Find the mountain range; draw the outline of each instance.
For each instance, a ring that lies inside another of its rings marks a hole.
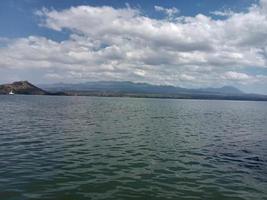
[[[74,84],[58,83],[55,84],[39,85],[42,88],[48,91],[54,92],[65,91],[72,92],[76,91],[83,92],[102,92],[109,93],[107,92],[117,93],[131,93],[154,94],[190,94],[194,93],[201,94],[223,94],[227,95],[231,94],[245,94],[240,90],[231,86],[226,86],[219,88],[212,88],[190,89],[184,88],[165,85],[153,85],[145,83],[135,83],[127,81],[122,82],[118,81],[101,81],[97,82],[90,82]]]
[[[170,86],[166,85],[155,85],[144,83],[137,83],[126,81],[99,81],[95,82],[90,82],[74,84],[60,83],[53,84],[39,85],[42,88],[50,92],[63,92],[69,95],[101,96],[124,96],[131,97],[164,98],[193,99],[221,99],[244,100],[267,100],[267,95],[252,94],[248,94],[234,87],[230,86],[226,86],[218,88],[207,88],[191,89],[179,87]]]
[[[216,99],[239,100],[250,100],[267,101],[267,95],[253,94],[248,94],[234,87],[230,86],[226,86],[218,88],[207,88],[191,89],[179,87],[170,86],[166,85],[155,85],[144,83],[135,83],[127,81],[122,82],[120,81],[108,81],[90,82],[74,84],[61,83],[51,84],[42,84],[38,85],[38,87],[32,84],[27,81],[18,81],[13,83],[0,85],[0,94],[9,94],[10,90],[16,94],[39,95],[52,95],[81,96],[110,96],[114,97],[118,96],[125,97],[132,97],[155,98],[166,98],[189,99]]]

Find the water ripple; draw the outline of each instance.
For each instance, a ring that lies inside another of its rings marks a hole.
[[[255,199],[267,199],[267,124],[267,108],[266,103],[260,102],[173,100],[121,98],[68,97],[24,96],[0,96],[0,200],[53,199],[112,199],[151,199],[155,200],[170,199],[240,199],[244,200]]]

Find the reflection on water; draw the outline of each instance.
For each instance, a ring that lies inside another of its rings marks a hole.
[[[267,102],[211,101],[119,98],[75,97],[23,96],[0,96],[0,199],[7,200],[42,199],[147,199],[201,199],[267,199]]]

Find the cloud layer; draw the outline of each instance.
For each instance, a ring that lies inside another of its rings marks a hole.
[[[147,82],[158,84],[168,84],[191,87],[236,84],[246,85],[255,84],[267,84],[267,76],[260,74],[250,74],[247,69],[260,69],[265,70],[267,66],[267,0],[261,0],[258,5],[253,5],[246,11],[238,13],[218,11],[214,11],[213,15],[223,16],[223,18],[215,19],[210,16],[199,14],[193,17],[174,16],[179,13],[178,9],[155,6],[155,10],[166,13],[166,18],[158,19],[148,17],[139,10],[129,7],[118,9],[107,6],[100,7],[84,6],[73,7],[63,10],[52,10],[44,9],[37,11],[36,15],[40,18],[40,26],[60,32],[66,30],[70,32],[69,39],[62,41],[54,41],[46,37],[32,36],[10,40],[4,38],[0,39],[0,69],[5,70],[11,69],[26,70],[42,70],[42,76],[39,80],[57,82],[57,81],[116,80],[125,80]]]

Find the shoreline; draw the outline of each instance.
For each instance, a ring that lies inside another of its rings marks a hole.
[[[49,92],[46,94],[21,94],[16,94],[12,95],[6,94],[0,94],[0,95],[7,96],[58,96],[68,96],[73,97],[71,96],[91,97],[112,97],[133,98],[137,98],[158,99],[171,99],[192,100],[216,100],[237,101],[253,101],[257,102],[261,101],[265,102],[267,101],[267,97],[259,97],[259,98],[252,96],[253,97],[243,96],[216,96],[217,95],[209,96],[204,96],[199,95],[191,96],[175,96],[177,95],[169,96],[162,96],[159,94],[113,94],[109,93],[103,94],[104,93],[99,94],[89,93],[84,94],[80,93],[74,93],[70,92],[70,93],[67,92],[63,94],[64,93],[53,93]]]

